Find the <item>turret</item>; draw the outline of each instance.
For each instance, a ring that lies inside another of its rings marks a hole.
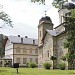
[[[44,16],[46,17],[42,17],[39,21],[38,30],[38,46],[41,46],[42,44],[42,38],[44,37],[46,30],[46,29],[53,30],[53,24],[49,16]]]

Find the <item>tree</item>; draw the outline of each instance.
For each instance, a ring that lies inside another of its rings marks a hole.
[[[12,21],[11,20],[8,14],[7,14],[3,11],[1,11],[0,14],[0,19],[4,21],[5,25],[7,25],[13,27]],[[1,29],[2,27],[3,26],[0,27]]]
[[[8,14],[7,15],[4,11],[0,11],[0,18],[3,22],[4,20],[4,24],[0,26],[0,28],[4,27],[6,25],[11,26],[9,27],[13,27],[12,21],[11,20]],[[0,57],[2,58],[3,57],[5,52],[4,47],[4,43],[3,34],[0,34]]]
[[[67,0],[53,0],[52,5],[56,8],[60,8],[60,6],[64,3],[69,1]],[[46,4],[45,3],[46,0],[32,0],[30,1],[35,3],[36,2],[41,2],[42,4]]]
[[[57,57],[53,56],[52,55],[50,59],[53,61],[53,69],[57,67],[56,66],[54,63],[57,61],[54,60],[57,60]]]
[[[74,66],[75,60],[74,62],[75,56],[75,17],[74,13],[75,15],[75,10],[72,10],[71,12],[71,16],[69,17],[65,17],[65,25],[67,36],[66,40],[68,41],[66,42],[65,43],[65,47],[68,48],[69,54],[69,59],[68,62],[69,60],[69,64],[72,68],[73,70],[75,66],[75,64]],[[74,12],[73,13],[73,11],[74,11]]]
[[[0,4],[0,18],[3,22],[4,20],[4,22],[3,26],[0,26],[1,29],[4,25],[7,25],[11,27],[13,27],[13,26],[10,16],[2,10],[3,6],[3,5]]]
[[[45,0],[32,0],[30,1],[35,3],[36,2],[42,2],[40,3],[45,4]]]
[[[62,56],[61,60],[62,59],[64,61],[66,61],[66,56]]]
[[[52,57],[49,59],[53,60],[57,60],[58,59],[54,56],[50,56]]]
[[[67,0],[53,0],[52,5],[56,8],[61,8],[64,3],[69,1]]]
[[[0,34],[0,57],[2,58],[4,56],[5,52],[4,47],[4,43],[3,34]]]
[[[0,26],[0,28],[1,28],[7,25],[11,27],[13,27],[12,21],[11,20],[9,16],[8,17],[8,13],[7,15],[4,11],[1,11],[0,14],[0,19],[4,21],[4,24]],[[3,57],[5,52],[4,48],[4,44],[3,39],[4,41],[3,36],[4,35],[0,34],[0,57],[2,58]]]

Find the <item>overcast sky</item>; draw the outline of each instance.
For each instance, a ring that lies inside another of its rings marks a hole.
[[[24,36],[28,36],[30,38],[37,38],[38,36],[38,27],[37,27],[39,23],[39,19],[44,16],[45,16],[45,12],[44,12],[46,9],[47,13],[46,12],[47,16],[50,16],[54,25],[54,27],[58,25],[59,25],[59,20],[58,9],[55,9],[51,4],[52,0],[46,0],[46,5],[40,5],[37,3],[31,3],[30,1],[26,0],[0,0],[0,4],[4,5],[3,6],[3,7],[4,8],[0,9],[1,10],[5,11],[11,18],[13,22],[14,26],[13,28],[9,27],[5,27],[1,29],[0,28],[0,33],[2,33],[6,35],[15,35],[15,36],[19,35]]]

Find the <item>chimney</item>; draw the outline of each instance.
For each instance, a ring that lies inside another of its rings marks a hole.
[[[20,37],[20,35],[17,36]]]
[[[33,40],[33,44],[35,44],[35,40]]]
[[[23,38],[21,38],[21,43],[23,43]]]
[[[28,38],[26,35],[25,38]]]

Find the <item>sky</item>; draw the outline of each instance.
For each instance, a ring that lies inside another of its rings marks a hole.
[[[50,17],[54,25],[55,28],[58,24],[59,26],[59,18],[58,9],[54,8],[51,3],[53,1],[51,0],[46,0],[46,5],[41,5],[43,4],[39,5],[39,3],[35,2],[37,3],[31,3],[30,1],[26,0],[0,0],[0,4],[4,6],[1,8],[0,7],[0,11],[4,11],[10,16],[12,21],[13,21],[13,28],[9,27],[7,27],[7,26],[2,28],[1,30],[0,28],[0,34],[9,35],[7,36],[11,35],[18,36],[16,35],[21,35],[23,37],[24,36],[28,36],[30,38],[38,38],[38,27],[39,21],[41,17],[45,16],[45,11],[44,13],[45,9],[47,11],[46,14],[46,15]],[[0,25],[4,24],[3,23],[3,21],[0,21]]]

